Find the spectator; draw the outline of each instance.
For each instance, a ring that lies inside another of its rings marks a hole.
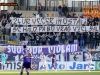
[[[44,33],[41,37],[41,41],[42,45],[46,45],[47,41],[46,43],[47,39],[47,38],[45,34]]]
[[[1,36],[4,38],[2,38],[5,42],[5,36],[6,38],[5,34],[6,36],[6,30],[4,26],[2,26],[2,31],[3,35]]]
[[[3,18],[6,18],[6,15],[3,11],[2,14]]]
[[[80,17],[80,18],[84,18],[84,17],[83,13]]]
[[[52,35],[51,34],[49,38],[50,40],[50,45],[55,45],[55,37]]]
[[[42,11],[42,6],[39,2],[38,9],[38,14],[40,15]]]
[[[91,37],[89,32],[85,35],[87,35],[86,38],[86,44],[89,50],[90,46],[90,42],[91,44],[90,37]]]
[[[62,7],[60,5],[57,9],[58,13],[59,13],[59,17],[63,16],[62,15]]]
[[[6,31],[6,39],[8,42],[11,38],[10,37],[10,30],[11,26],[9,22],[8,21],[5,27]]]
[[[83,33],[84,37],[84,48],[87,48],[87,41],[86,43],[87,39],[88,38],[86,38],[88,34],[89,33],[85,32]]]
[[[0,10],[0,21],[3,17],[3,16]]]
[[[76,14],[75,13],[74,18],[78,18]]]
[[[20,41],[25,41],[25,34],[22,34],[21,32],[20,37]]]
[[[96,37],[95,33],[96,32],[92,33],[92,38],[91,36],[92,40],[92,44],[91,42],[92,45],[92,48],[96,48]]]
[[[74,38],[74,43],[78,43],[78,36],[76,32],[75,31]]]
[[[68,12],[67,18],[71,18],[70,12],[69,14]]]
[[[16,33],[12,33],[11,39],[12,41],[16,41],[17,39]]]
[[[2,40],[2,32],[3,34],[2,29],[3,31],[1,24],[0,25],[0,40]]]
[[[11,25],[7,20],[7,23],[5,27],[6,29],[10,31]]]
[[[100,34],[98,32],[96,35],[96,46],[99,46],[100,40]]]
[[[86,21],[85,23],[84,21],[83,26],[87,26]]]
[[[35,44],[35,39],[34,35],[31,34],[30,36],[30,40],[31,46],[34,46]]]
[[[36,15],[36,18],[40,18],[40,16],[38,12]]]
[[[95,26],[94,22],[92,22],[92,25],[90,22],[91,26]]]
[[[65,17],[68,12],[68,10],[67,6],[63,5],[62,11],[64,15]]]
[[[92,23],[94,20],[91,16],[88,20],[88,25],[92,25]]]
[[[78,16],[73,12],[72,17],[75,18]]]
[[[11,14],[10,19],[13,19],[13,16]]]
[[[68,37],[69,44],[72,44],[73,42],[73,35],[70,33]]]
[[[8,11],[7,14],[7,21],[10,17],[11,15]]]
[[[25,40],[23,41],[28,41],[28,44],[30,44],[29,40],[30,42],[30,38],[28,34],[25,36]]]
[[[2,26],[4,26],[4,28],[7,23],[7,21],[3,16],[2,21]]]
[[[55,44],[59,44],[60,37],[59,33],[56,33],[55,38]]]
[[[16,17],[16,12],[15,14],[14,9],[11,13],[11,16]]]
[[[19,14],[19,11],[16,15],[17,18],[21,18],[20,17],[22,14],[23,13]]]
[[[36,45],[39,46],[40,44],[40,39],[39,35],[36,35]]]
[[[83,33],[80,33],[80,46],[82,50],[84,47],[84,37]]]
[[[11,19],[9,17],[7,21],[12,25],[11,23]]]
[[[65,44],[66,40],[67,39],[65,34],[63,33],[61,36],[61,43],[64,44]]]
[[[50,45],[50,37],[49,39],[50,35],[51,34],[47,34],[47,44]]]

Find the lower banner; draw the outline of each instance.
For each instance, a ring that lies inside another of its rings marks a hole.
[[[88,62],[67,62],[67,70],[89,70],[88,67]],[[94,68],[90,70],[95,70],[95,63],[96,62],[92,62],[91,66],[93,66]]]
[[[69,53],[69,61],[83,61],[83,52],[71,52],[73,53]]]
[[[56,64],[56,68],[59,70],[67,70],[66,62],[57,62]],[[47,71],[48,70],[54,70],[54,68],[52,66],[52,62],[46,62]],[[39,70],[44,70],[46,69],[42,68],[43,63],[41,61],[39,64]]]
[[[0,64],[0,70],[21,70],[21,65],[22,67],[23,62],[19,61],[13,62],[12,60],[11,62],[7,62],[5,63],[5,67],[2,67],[1,65],[1,61]],[[39,62],[32,62],[32,66],[31,70],[38,70],[39,68]]]
[[[22,65],[22,62],[18,61],[14,62],[10,61],[12,62],[7,62],[5,63],[5,67],[2,67],[1,65],[1,61],[0,64],[0,70],[20,70]]]
[[[96,61],[95,64],[95,70],[100,70],[100,62],[98,61]]]
[[[73,26],[69,26],[71,25],[66,26],[60,25],[61,26],[56,25],[58,26],[50,25],[52,26],[48,25],[50,26],[40,26],[26,27],[11,27],[11,33],[27,33],[25,32],[30,33],[44,32],[98,32],[99,30],[99,26],[80,26],[82,25],[78,26],[80,25],[76,26],[75,25]]]

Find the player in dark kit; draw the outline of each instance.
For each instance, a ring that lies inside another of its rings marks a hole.
[[[23,45],[24,51],[23,49],[23,54],[24,56],[28,54],[27,53],[26,45]],[[23,64],[24,64],[24,60],[23,58],[23,62],[21,69],[20,75],[24,74],[23,73],[24,68]]]
[[[24,59],[23,67],[26,69],[27,75],[29,75],[29,71],[31,68],[31,60],[32,56],[30,52],[30,50],[27,50],[26,56],[25,54],[20,60]]]
[[[56,64],[55,66],[56,62],[56,53],[55,55],[53,50],[51,51],[52,55],[52,67],[54,67],[55,71],[57,71]]]

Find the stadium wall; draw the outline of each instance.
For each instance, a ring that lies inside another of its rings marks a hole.
[[[84,56],[86,52],[81,50],[78,50],[78,52],[66,52],[69,51],[73,50],[76,51],[75,49],[77,49],[76,46],[78,45],[74,44],[71,45],[69,44],[65,45],[61,45],[49,46],[29,46],[26,48],[30,49],[31,52],[33,56],[32,69],[33,70],[45,70],[41,67],[41,63],[39,59],[40,52],[43,51],[46,56],[46,62],[47,60],[46,67],[47,65],[47,70],[54,70],[51,65],[51,59],[49,57],[50,53],[50,49],[51,50],[53,49],[57,57],[57,61],[56,66],[58,69],[59,70],[88,70],[88,65],[87,65],[88,63],[84,61],[85,57]],[[0,70],[19,70],[21,69],[22,61],[19,61],[19,59],[24,55],[20,54],[22,53],[22,48],[23,50],[22,46],[1,46],[0,49],[0,54],[3,51],[5,51],[7,59],[5,65],[6,66],[2,68],[0,65]],[[91,65],[95,67],[94,68],[90,70],[100,70],[100,60],[99,55],[100,57],[100,51],[96,51],[92,52],[91,50],[91,54],[93,58],[93,61]],[[1,61],[0,64],[1,66]]]
[[[39,12],[37,11],[23,11],[19,10],[21,11],[15,10],[14,10],[16,13],[18,13],[16,12],[22,13],[22,17],[25,17],[26,14],[29,14],[31,18],[33,15],[34,17],[33,13],[35,13],[35,14]],[[51,13],[55,16],[53,17],[58,17],[58,15],[59,15],[57,11],[42,11],[43,15],[46,16],[48,15],[46,14],[51,14]],[[76,15],[80,16],[82,13],[83,12],[76,12],[75,11]],[[9,8],[8,12],[12,12],[13,9],[11,8]],[[68,13],[72,13],[74,12],[70,12]]]
[[[88,70],[88,65],[87,64],[89,63],[85,62],[79,62],[75,61],[73,62],[57,62],[56,65],[57,69],[60,70],[70,70],[68,71],[73,70],[75,71],[76,70]],[[5,63],[5,67],[2,68],[0,65],[0,70],[20,70],[23,62],[19,61],[10,61],[12,62],[7,62]],[[41,71],[46,70],[41,67],[41,62],[36,63],[35,61],[34,64],[32,66],[32,70],[41,70],[39,71],[43,70]],[[99,67],[100,63],[99,61],[93,61],[91,64],[91,66],[95,67],[94,68],[90,70],[100,70],[100,65]],[[46,64],[47,70],[54,70],[51,65],[52,62],[47,62]],[[0,63],[1,65],[1,61]]]

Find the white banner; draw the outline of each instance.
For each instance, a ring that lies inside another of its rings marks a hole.
[[[89,70],[88,67],[88,62],[67,62],[67,70]],[[95,62],[92,62],[91,66],[94,66],[94,68],[90,70],[95,70],[95,66]]]
[[[69,61],[83,61],[83,52],[75,52],[73,53],[69,53]]]
[[[2,66],[0,66],[0,70],[20,70],[22,65],[22,62],[18,61],[12,61],[14,62],[10,61],[12,62],[7,62],[5,63],[5,67],[2,68]],[[1,61],[0,63],[1,65]]]
[[[23,25],[46,25],[50,24],[55,25],[83,25],[85,22],[87,25],[87,19],[85,18],[57,18],[51,17],[53,18],[46,17],[48,18],[11,18],[12,22],[12,24]]]
[[[57,62],[56,64],[56,68],[59,70],[67,70],[67,67],[66,62]],[[47,71],[48,70],[54,70],[54,68],[52,66],[52,62],[46,62]],[[39,70],[44,70],[46,69],[42,68],[43,63],[40,62],[39,65]]]
[[[32,27],[11,27],[11,33],[27,33],[25,32],[30,33],[43,32],[99,32],[99,26],[34,26]]]

